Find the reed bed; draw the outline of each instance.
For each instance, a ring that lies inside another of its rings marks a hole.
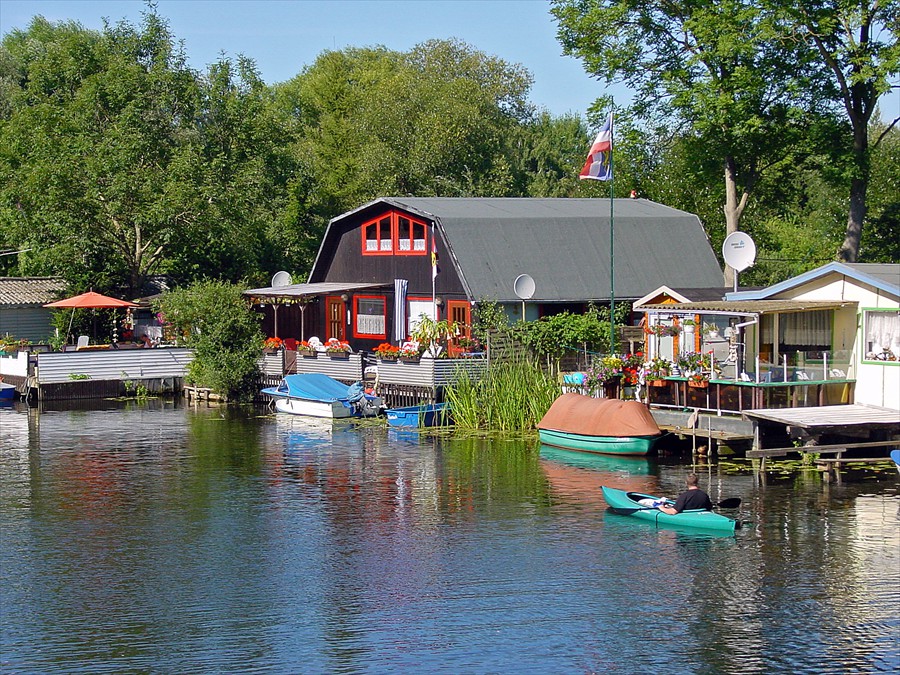
[[[445,396],[451,407],[456,427],[462,429],[486,429],[498,431],[519,431],[535,429],[537,424],[561,392],[556,378],[546,372],[535,362],[525,359],[492,363],[488,370],[476,381],[463,371],[445,391]]]

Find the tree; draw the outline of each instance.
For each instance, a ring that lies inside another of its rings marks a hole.
[[[839,260],[854,263],[858,258],[867,208],[867,196],[871,175],[871,152],[900,121],[900,116],[894,118],[872,143],[869,136],[872,117],[878,109],[878,102],[891,88],[890,79],[900,73],[900,4],[879,0],[766,0],[785,43],[792,44],[798,53],[808,50],[817,54],[824,69],[832,77],[831,99],[843,109],[851,127],[852,143],[849,153],[852,159],[849,180],[849,211],[844,239],[838,254]]]
[[[565,53],[582,59],[588,72],[611,83],[619,80],[638,92],[633,104],[619,115],[667,121],[668,125],[683,125],[678,135],[693,142],[705,155],[717,157],[724,174],[725,235],[737,230],[749,200],[766,169],[792,160],[792,155],[800,146],[816,88],[815,72],[786,45],[772,38],[772,25],[757,5],[739,0],[694,3],[681,0],[671,2],[628,0],[554,0],[552,12],[559,22],[558,36]],[[733,282],[733,270],[726,269],[725,285]],[[600,101],[595,108],[610,102]]]
[[[514,192],[514,182],[505,140],[518,123],[531,113],[525,97],[532,81],[525,70],[488,56],[460,42],[434,40],[414,47],[410,52],[398,53],[382,47],[323,52],[313,65],[279,88],[278,99],[299,121],[304,133],[295,150],[310,161],[330,215],[356,206],[375,197],[394,194],[427,196],[502,195]]]
[[[248,399],[254,392],[259,373],[258,362],[262,352],[263,336],[260,328],[261,316],[251,311],[248,303],[241,293],[241,288],[222,282],[200,282],[190,286],[165,293],[153,306],[166,323],[171,325],[177,336],[178,343],[194,350],[194,359],[188,367],[187,379],[198,386],[207,387],[232,399]]]

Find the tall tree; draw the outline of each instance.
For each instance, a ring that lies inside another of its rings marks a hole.
[[[895,116],[872,143],[870,136],[870,123],[878,108],[878,102],[891,88],[890,80],[900,74],[900,3],[881,0],[764,0],[776,20],[774,24],[781,30],[786,44],[794,44],[798,53],[807,50],[814,52],[832,79],[831,98],[844,110],[852,132],[849,211],[844,239],[838,254],[839,260],[855,263],[859,255],[862,233],[867,211],[867,196],[871,175],[871,152],[900,121],[900,116]]]
[[[554,0],[552,11],[559,24],[558,37],[566,53],[582,59],[588,72],[608,82],[623,82],[638,93],[632,106],[621,114],[649,120],[656,118],[681,127],[680,136],[691,135],[704,154],[717,157],[724,176],[724,215],[726,235],[737,230],[750,198],[766,169],[788,161],[802,139],[801,130],[807,118],[803,108],[810,105],[815,73],[787,47],[772,37],[772,29],[759,7],[750,0],[701,1],[621,0]],[[733,283],[733,270],[726,268],[725,285]],[[610,102],[600,100],[595,109]]]
[[[527,72],[457,41],[432,40],[401,54],[381,47],[322,53],[313,65],[279,88],[279,100],[302,121],[304,135],[297,152],[313,161],[315,175],[320,176],[320,190],[329,195],[333,213],[382,195],[504,195],[515,189],[505,143],[512,129],[531,113],[526,97],[532,81]]]

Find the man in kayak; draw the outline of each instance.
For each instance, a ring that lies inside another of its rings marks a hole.
[[[712,510],[712,504],[709,495],[698,487],[698,476],[692,472],[686,478],[686,483],[687,489],[678,496],[675,502],[674,506],[662,505],[658,507],[660,511],[670,515],[675,515],[687,510]]]

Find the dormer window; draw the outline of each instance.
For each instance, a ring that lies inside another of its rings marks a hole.
[[[426,255],[427,249],[426,239],[427,235],[427,226],[425,222],[414,219],[404,214],[392,212],[363,224],[362,232],[363,255],[388,255],[392,254],[407,255]]]

